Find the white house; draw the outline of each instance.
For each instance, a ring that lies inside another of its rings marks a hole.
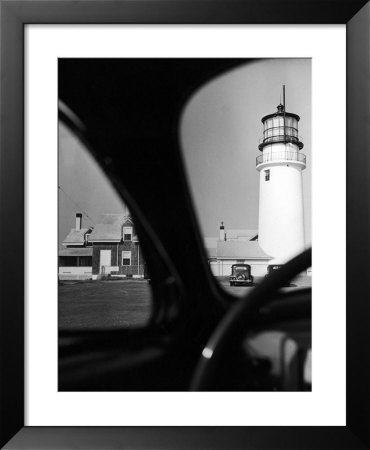
[[[212,273],[216,276],[229,276],[231,273],[231,265],[238,263],[250,264],[251,268],[252,276],[261,276],[265,275],[267,271],[267,267],[272,259],[272,257],[263,252],[258,243],[256,230],[226,230],[222,222],[220,229],[220,238],[216,238],[208,237],[204,240],[208,255],[208,259]]]
[[[76,224],[75,228],[72,228],[62,243],[63,249],[59,250],[59,265],[58,276],[60,280],[65,280],[76,279],[80,280],[92,278],[92,261],[93,249],[89,241],[89,237],[93,228],[82,228],[82,214],[78,213],[76,216]]]

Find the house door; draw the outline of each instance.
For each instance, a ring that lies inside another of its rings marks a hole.
[[[100,250],[100,273],[106,273],[104,274],[110,273],[111,259],[111,250]]]

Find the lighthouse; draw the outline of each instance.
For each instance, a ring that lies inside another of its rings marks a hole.
[[[277,105],[277,111],[262,118],[263,128],[263,137],[259,145],[260,154],[256,159],[256,168],[260,175],[259,222],[258,239],[261,249],[273,258],[272,264],[284,264],[293,257],[303,251],[305,247],[302,172],[306,167],[306,157],[301,151],[303,144],[300,140],[298,133],[298,124],[300,117],[296,114],[287,112],[285,106],[285,85],[283,91],[283,104]]]

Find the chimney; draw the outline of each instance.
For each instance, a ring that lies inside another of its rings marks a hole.
[[[223,222],[221,222],[221,224],[219,232],[219,240],[222,241],[226,241],[226,234]]]
[[[79,231],[81,229],[82,221],[82,215],[81,213],[77,213],[76,216],[76,231]]]

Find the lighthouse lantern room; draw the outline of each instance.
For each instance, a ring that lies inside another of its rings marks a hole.
[[[271,262],[275,264],[283,264],[305,249],[302,172],[306,167],[306,156],[299,151],[304,147],[298,135],[298,123],[300,119],[298,115],[286,111],[285,104],[285,85],[283,91],[283,104],[279,104],[275,113],[267,115],[262,118],[263,128],[263,137],[259,145],[260,154],[256,159],[256,168],[260,173],[259,226],[259,244],[263,251],[274,258]]]

